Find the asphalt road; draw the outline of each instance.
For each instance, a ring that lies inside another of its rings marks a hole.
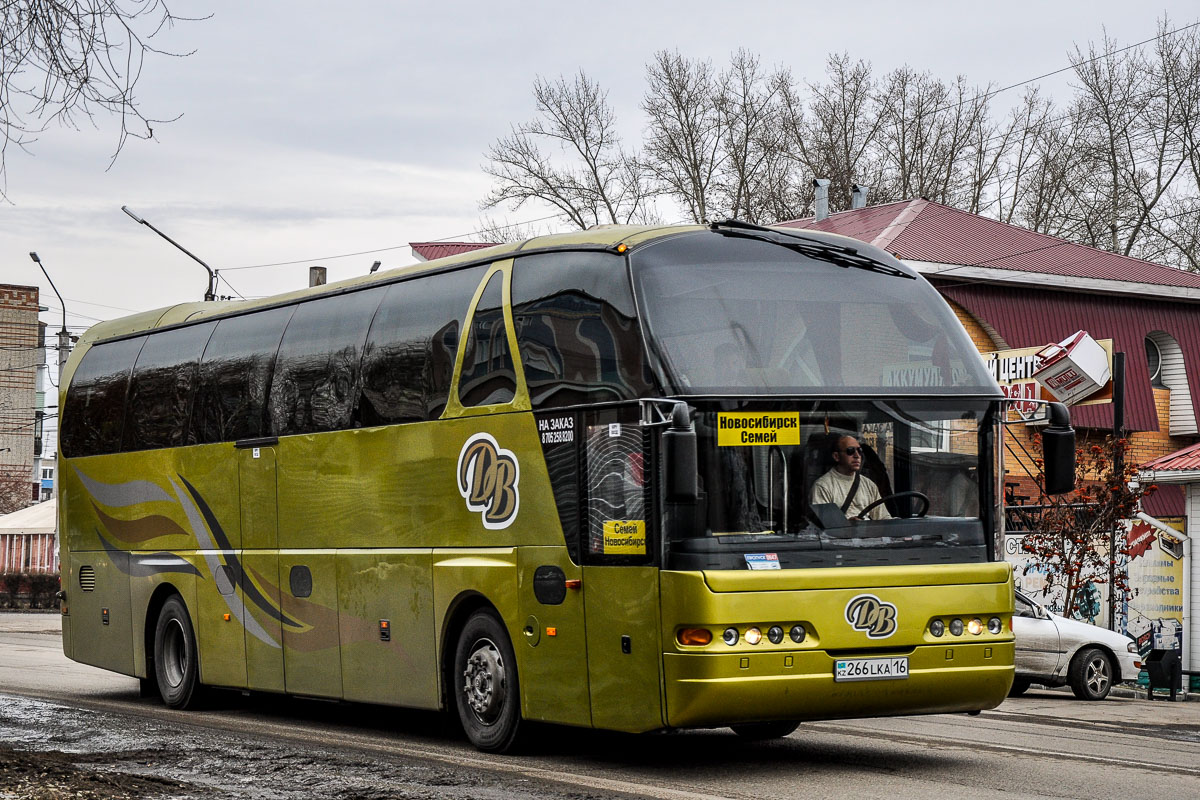
[[[1200,705],[1115,697],[1100,703],[1083,703],[1066,692],[1034,690],[980,716],[950,715],[804,724],[790,738],[763,744],[746,743],[724,730],[633,736],[551,727],[540,727],[520,757],[482,755],[465,744],[442,715],[387,708],[221,693],[210,710],[178,713],[137,695],[137,681],[70,662],[61,655],[56,616],[0,614],[0,744],[13,750],[62,752],[90,767],[174,782],[153,796],[303,797],[370,798],[528,797],[533,798],[606,797],[621,794],[660,798],[867,798],[928,797],[965,798],[1068,797],[1075,798],[1200,797]]]

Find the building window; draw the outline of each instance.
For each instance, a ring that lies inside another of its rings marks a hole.
[[[1156,388],[1167,388],[1163,382],[1161,373],[1162,361],[1161,352],[1157,343],[1151,337],[1145,337],[1144,342],[1149,372],[1152,386]]]
[[[42,468],[41,472],[41,476],[43,480],[52,480],[54,475],[54,468]]]

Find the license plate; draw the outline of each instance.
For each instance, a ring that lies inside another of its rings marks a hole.
[[[844,659],[835,661],[834,676],[835,681],[856,681],[908,679],[908,657],[903,657],[887,658]]]

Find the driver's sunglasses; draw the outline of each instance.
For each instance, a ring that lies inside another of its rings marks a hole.
[[[863,447],[847,447],[842,451],[848,456],[863,455]]]

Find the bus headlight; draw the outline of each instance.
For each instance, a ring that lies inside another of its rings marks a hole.
[[[949,626],[950,633],[954,636],[962,636],[964,629],[964,625],[961,619],[952,619]]]
[[[732,646],[738,643],[739,639],[739,632],[737,628],[729,627],[723,633],[723,640],[727,645]]]
[[[992,634],[997,634],[1001,633],[1003,625],[1002,620],[998,617],[991,617],[988,622],[988,631]]]
[[[806,637],[806,630],[801,624],[796,624],[791,627],[789,634],[790,637],[793,642],[798,644],[803,642]]]
[[[945,634],[945,625],[943,621],[939,619],[934,619],[929,626],[929,630],[932,636],[939,638]]]
[[[973,635],[980,635],[984,628],[982,620],[979,618],[972,618],[967,624],[967,631]]]
[[[767,635],[770,642],[774,644],[779,644],[783,641],[784,635],[782,627],[776,625],[769,628]]]
[[[750,627],[745,634],[745,639],[748,644],[753,645],[759,644],[762,638],[762,631],[757,627]]]

